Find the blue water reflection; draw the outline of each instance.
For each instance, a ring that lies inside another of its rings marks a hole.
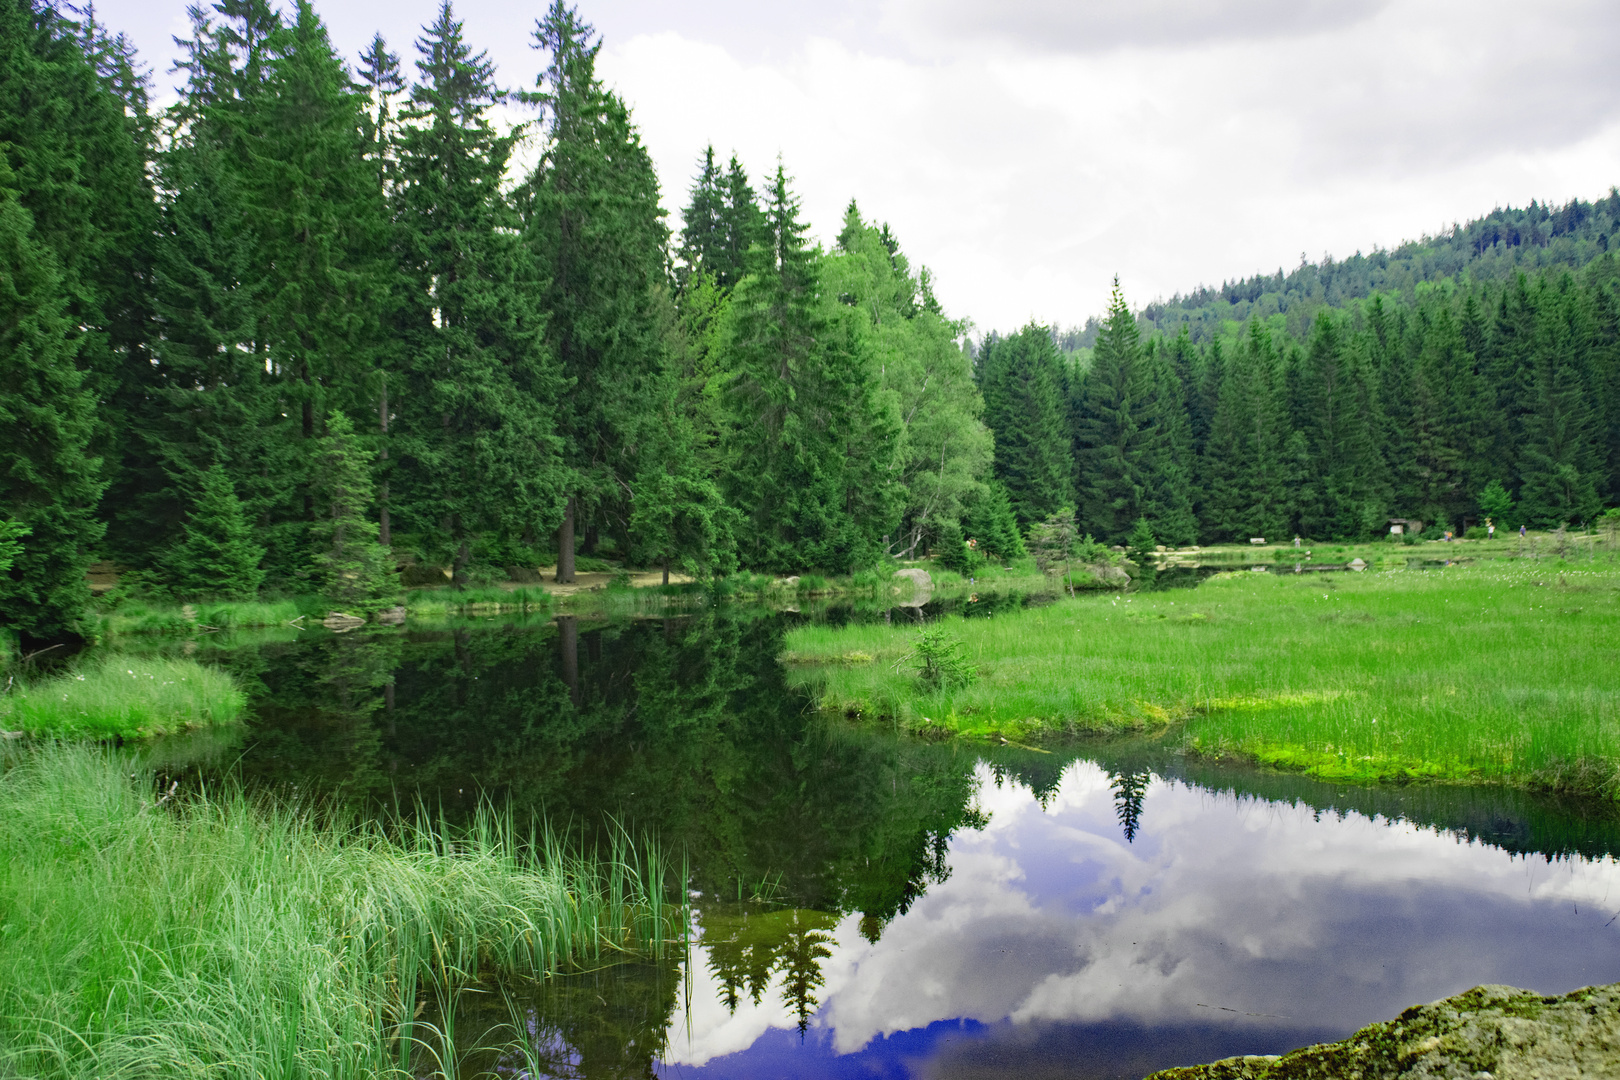
[[[962,1077],[982,1075],[1137,1077],[1153,1069],[1240,1053],[1270,1053],[1344,1034],[1407,1007],[1483,983],[1506,983],[1551,993],[1620,979],[1620,870],[1614,859],[1530,859],[1419,826],[1222,793],[1154,776],[1122,807],[1119,780],[1089,761],[1076,761],[1044,799],[980,766],[976,799],[989,824],[952,835],[948,858],[951,872],[870,942],[853,915],[825,927],[813,1013],[777,978],[757,1001],[745,994],[730,1009],[708,945],[694,949],[690,1001],[670,1021],[659,1073],[683,1077]]]

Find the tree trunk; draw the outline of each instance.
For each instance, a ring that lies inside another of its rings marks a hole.
[[[459,589],[464,589],[467,581],[465,570],[466,565],[470,558],[470,542],[464,539],[457,551],[452,571],[452,584]]]
[[[571,498],[566,503],[564,517],[558,531],[558,555],[555,579],[556,583],[573,583],[575,579],[574,533],[575,525],[575,500]]]
[[[667,587],[670,583],[670,559],[666,556],[663,561],[662,572],[662,584]]]
[[[379,517],[379,542],[386,547],[391,547],[391,526],[388,484],[385,472],[384,477],[378,487]],[[385,462],[389,459],[389,452],[386,439],[388,431],[388,399],[385,383],[379,399],[379,425],[382,442],[379,454],[379,460]]]
[[[599,528],[597,522],[593,521],[586,526],[581,549],[583,554],[594,556],[597,552],[597,547],[599,540]]]
[[[576,616],[559,616],[556,620],[558,625],[562,667],[562,677],[569,690],[570,699],[577,708],[580,703],[578,668],[578,625]]]

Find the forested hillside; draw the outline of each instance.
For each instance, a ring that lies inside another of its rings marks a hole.
[[[267,0],[231,0],[193,9],[178,103],[156,115],[129,43],[45,0],[0,0],[0,418],[7,468],[0,476],[0,618],[40,640],[75,634],[88,601],[86,566],[114,559],[128,588],[180,600],[318,592],[358,612],[393,603],[401,565],[447,569],[457,584],[499,581],[550,564],[568,581],[577,553],[710,577],[735,571],[847,573],[934,551],[952,565],[1022,556],[1028,529],[1071,512],[1097,540],[1212,541],[1293,534],[1324,538],[1382,534],[1391,515],[1456,525],[1489,512],[1502,524],[1584,522],[1620,499],[1620,331],[1610,239],[1620,199],[1498,214],[1435,240],[1158,305],[1135,317],[1119,295],[1094,337],[1032,325],[972,351],[894,235],[851,205],[829,248],[810,239],[784,162],[762,177],[704,150],[677,230],[660,210],[660,184],[626,105],[596,76],[597,35],[561,0],[536,22],[537,67],[522,92],[509,89],[445,3],[403,58],[379,37],[352,63],[339,56],[308,0],[279,13]],[[512,150],[525,135],[539,141],[538,164],[513,180]],[[528,126],[511,131],[494,118],[507,100],[533,108]]]
[[[1203,343],[1255,317],[1269,321],[1280,315],[1287,330],[1301,335],[1317,309],[1337,307],[1381,293],[1411,299],[1422,284],[1462,278],[1474,283],[1508,283],[1521,273],[1531,275],[1581,269],[1620,242],[1620,190],[1613,189],[1596,203],[1575,199],[1558,208],[1533,202],[1526,208],[1498,208],[1486,216],[1386,250],[1312,263],[1303,258],[1295,270],[1263,274],[1151,303],[1137,313],[1144,334],[1176,335],[1184,325],[1195,342]],[[1102,319],[1093,316],[1083,324],[1058,332],[1058,343],[1066,351],[1089,350],[1101,329]]]

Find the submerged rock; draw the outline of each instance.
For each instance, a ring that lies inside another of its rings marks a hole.
[[[1585,988],[1561,997],[1548,997],[1506,986],[1484,985],[1446,999],[1408,1009],[1392,1021],[1368,1026],[1343,1041],[1306,1047],[1281,1056],[1236,1057],[1200,1066],[1169,1069],[1154,1074],[1147,1080],[1392,1080],[1397,1077],[1442,1080],[1573,1080],[1584,1077],[1620,1077],[1620,988],[1620,984]]]

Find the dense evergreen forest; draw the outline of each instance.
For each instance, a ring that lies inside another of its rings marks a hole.
[[[1384,533],[1390,515],[1455,525],[1489,512],[1502,524],[1581,523],[1620,499],[1620,367],[1612,235],[1620,198],[1501,214],[1422,244],[1193,295],[1133,316],[1120,294],[1089,342],[1035,324],[972,349],[887,227],[866,219],[853,201],[829,249],[811,241],[784,163],[761,178],[704,150],[678,233],[665,222],[658,179],[626,106],[596,75],[597,34],[561,0],[534,27],[541,69],[526,90],[507,89],[447,4],[401,54],[378,37],[352,64],[336,53],[312,5],[229,0],[193,9],[178,103],[158,113],[133,48],[92,19],[40,0],[0,0],[0,419],[7,441],[0,500],[0,617],[32,639],[73,635],[88,601],[85,567],[111,558],[129,587],[182,599],[319,591],[353,611],[392,602],[399,567],[446,567],[458,583],[499,580],[554,563],[567,581],[578,553],[709,576],[736,570],[849,572],[932,551],[953,565],[1023,556],[1027,530],[1068,512],[1101,543],[1217,541],[1295,533],[1322,539]],[[494,119],[504,101],[531,106],[534,120],[511,131]],[[512,157],[522,139],[538,146],[535,167],[517,176]]]

